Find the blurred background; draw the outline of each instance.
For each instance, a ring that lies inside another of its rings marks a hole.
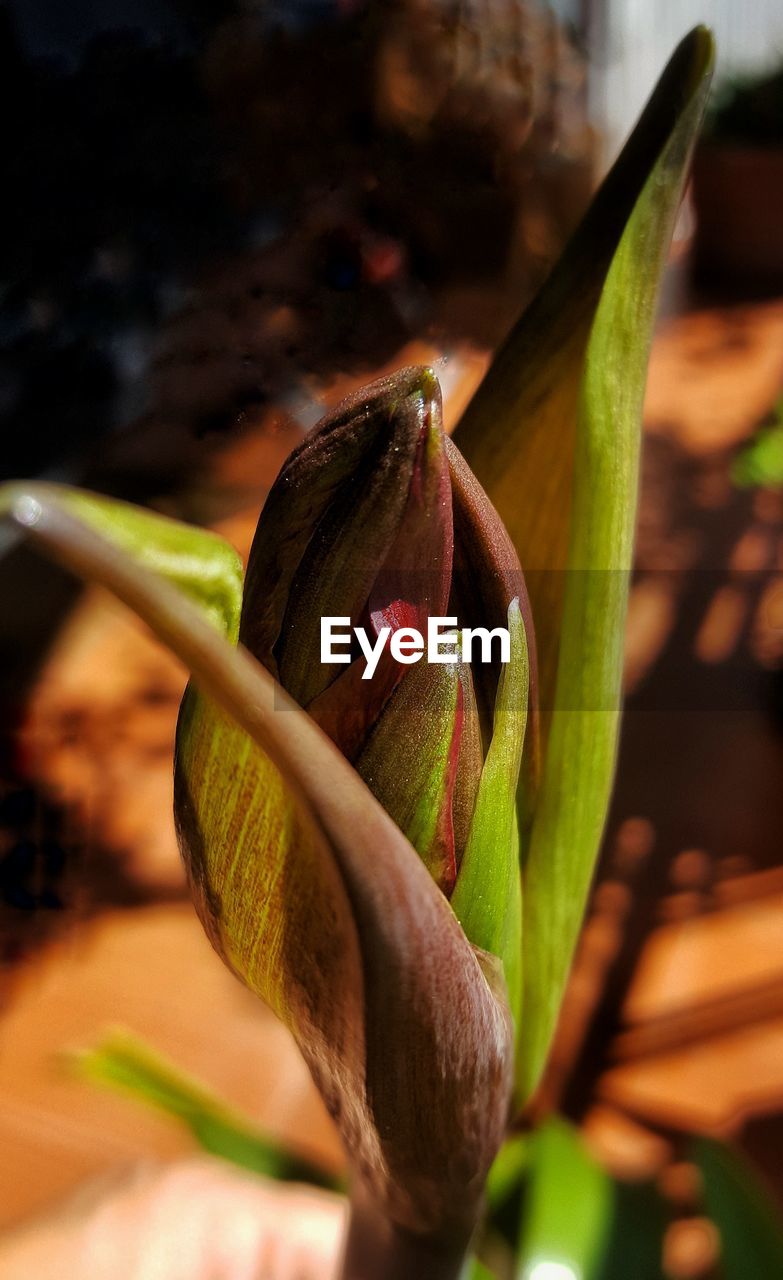
[[[639,540],[627,635],[627,708],[613,812],[554,1056],[532,1116],[557,1108],[578,1125],[608,1171],[631,1182],[655,1180],[668,1202],[667,1275],[716,1276],[716,1235],[700,1214],[684,1141],[695,1132],[736,1139],[783,1200],[783,45],[780,0],[656,0],[271,0],[18,0],[0,5],[4,233],[0,239],[0,473],[77,482],[220,530],[246,553],[260,506],[283,458],[330,403],[381,372],[424,359],[436,365],[452,426],[481,377],[491,351],[544,277],[622,142],[677,40],[698,21],[714,26],[720,48],[715,95],[669,264],[649,379]],[[185,674],[118,605],[76,584],[0,533],[0,1230],[34,1220],[90,1179],[152,1158],[174,1162],[193,1149],[191,1137],[167,1119],[77,1079],[62,1057],[121,1022],[273,1134],[335,1172],[342,1161],[333,1130],[285,1031],[214,960],[188,903],[170,816],[172,735]]]

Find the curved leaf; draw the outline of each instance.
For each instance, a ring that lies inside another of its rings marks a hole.
[[[126,502],[60,484],[36,482],[35,489],[38,495],[49,498],[127,554],[137,563],[173,584],[201,609],[222,634],[232,641],[237,639],[243,595],[243,570],[240,556],[231,544],[211,531],[180,522]],[[3,486],[3,507],[10,508],[16,496],[23,498],[30,488],[21,481]]]
[[[441,1231],[473,1221],[489,1165],[503,1138],[510,1086],[510,1030],[508,1013],[491,989],[451,909],[412,848],[335,747],[244,649],[230,646],[180,592],[134,563],[129,556],[69,513],[50,490],[14,487],[0,490],[0,506],[33,541],[75,573],[108,588],[141,617],[193,672],[196,714],[221,716],[249,739],[244,747],[274,791],[275,840],[247,844],[240,869],[235,857],[220,894],[210,878],[227,851],[203,844],[207,899],[200,904],[216,940],[246,982],[274,1002],[294,1034],[338,1126],[359,1177],[392,1220],[416,1231]],[[255,920],[256,892],[270,880],[281,910],[266,948]],[[292,885],[304,864],[313,878]]]

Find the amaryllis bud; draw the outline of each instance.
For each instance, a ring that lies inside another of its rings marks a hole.
[[[349,665],[319,662],[321,618],[339,617],[364,628],[373,645],[386,629],[415,628],[426,636],[429,618],[453,617],[457,628],[505,628],[511,601],[522,600],[527,626],[527,654],[534,667],[535,653],[522,573],[515,552],[491,504],[443,430],[440,389],[430,369],[412,367],[380,381],[349,398],[319,424],[284,465],[263,509],[250,556],[239,638],[334,740],[418,851],[444,893],[452,894],[469,834],[485,754],[489,744],[500,664],[497,646],[479,662],[430,663],[425,655],[413,666],[394,660],[388,637],[371,680],[365,655],[354,646]],[[531,759],[535,758],[535,716],[529,734]]]
[[[372,1200],[396,1223],[422,1233],[470,1222],[481,1182],[508,1113],[521,988],[521,884],[516,792],[524,743],[533,743],[535,716],[527,716],[535,650],[520,565],[496,512],[443,430],[439,386],[428,369],[409,369],[361,391],[328,415],[285,463],[262,512],[250,556],[241,612],[240,640],[349,760],[356,787],[363,781],[381,804],[388,826],[367,823],[369,794],[357,803],[336,776],[318,774],[308,747],[309,786],[324,786],[339,827],[326,832],[337,860],[325,856],[323,833],[304,819],[279,771],[265,752],[191,685],[183,703],[178,733],[175,805],[180,840],[200,916],[216,949],[250,987],[264,995],[294,1032]],[[413,626],[425,635],[430,618],[455,618],[452,662],[402,664],[391,654],[389,635]],[[344,618],[372,643],[389,633],[373,675],[360,647],[344,663],[321,661],[321,618]],[[509,662],[477,635],[473,665],[466,662],[467,628],[509,629]],[[301,734],[296,717],[280,693],[274,732],[284,744]]]
[[[514,798],[526,728],[532,632],[526,636],[518,603],[526,598],[519,563],[492,506],[443,432],[439,386],[429,369],[410,369],[366,388],[332,412],[287,460],[266,501],[251,552],[241,609],[239,657],[251,654],[280,682],[272,719],[251,742],[242,715],[225,715],[195,682],[185,694],[178,727],[175,808],[180,841],[201,920],[220,955],[291,1027],[341,1132],[359,1181],[390,1221],[417,1233],[462,1231],[474,1218],[481,1186],[508,1116],[521,982],[520,862]],[[390,637],[409,627],[427,634],[429,619],[456,618],[455,638],[444,647],[454,661],[404,665],[391,652]],[[387,640],[373,673],[359,645],[344,663],[321,660],[321,619],[341,618],[371,643]],[[478,681],[466,659],[464,626],[509,627],[509,664],[487,655]],[[267,731],[284,757],[291,750],[306,806],[300,804],[266,739]],[[306,812],[318,791],[324,813]],[[327,753],[343,755],[342,774]]]
[[[361,681],[363,664],[331,665],[319,663],[321,618],[348,617],[352,627],[363,623],[374,641],[383,627],[426,627],[427,616],[445,614],[451,579],[453,540],[449,477],[445,456],[437,381],[429,371],[415,368],[376,383],[346,400],[309,435],[284,465],[262,512],[249,560],[240,632],[241,640],[351,758],[355,754],[404,668],[391,660],[387,648],[371,681]]]

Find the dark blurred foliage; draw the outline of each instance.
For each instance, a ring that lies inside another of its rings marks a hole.
[[[7,10],[2,15],[0,89],[4,127],[4,233],[0,241],[3,288],[0,322],[3,348],[0,393],[4,425],[3,473],[28,473],[75,455],[88,439],[133,413],[124,396],[137,384],[154,328],[171,304],[168,295],[179,277],[209,251],[238,242],[238,220],[222,190],[219,171],[226,149],[198,83],[194,59],[146,44],[137,33],[121,32],[98,35],[87,45],[76,72],[23,56]]]
[[[587,193],[590,147],[581,112],[582,63],[572,44],[545,10],[508,0],[500,4],[363,3],[359,0],[281,0],[237,7],[219,0],[182,0],[172,9],[123,0],[101,7],[82,0],[72,13],[40,0],[0,10],[0,91],[3,109],[4,211],[0,307],[0,404],[4,475],[59,470],[89,478],[100,454],[106,484],[114,453],[141,476],[136,491],[180,480],[190,458],[188,441],[232,427],[311,376],[370,368],[389,358],[408,337],[441,322],[450,333],[487,341],[501,336],[510,305],[453,307],[450,292],[462,286],[496,284],[512,266],[516,301],[540,277]],[[142,14],[142,27],[123,28],[123,18]]]
[[[779,146],[783,143],[783,67],[770,74],[739,77],[727,80],[716,95],[713,110],[708,121],[708,136],[746,145]]]
[[[66,811],[53,800],[43,797],[38,790],[25,784],[0,785],[0,978],[8,967],[18,962],[59,923],[58,918],[72,887],[69,881],[73,874],[75,846],[69,833]]]

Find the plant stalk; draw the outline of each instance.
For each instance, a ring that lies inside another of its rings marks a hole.
[[[363,1190],[354,1188],[351,1198],[351,1211],[339,1280],[461,1280],[466,1274],[467,1257],[472,1235],[472,1228],[466,1231],[453,1230],[443,1235],[418,1235],[397,1227],[378,1208]]]

